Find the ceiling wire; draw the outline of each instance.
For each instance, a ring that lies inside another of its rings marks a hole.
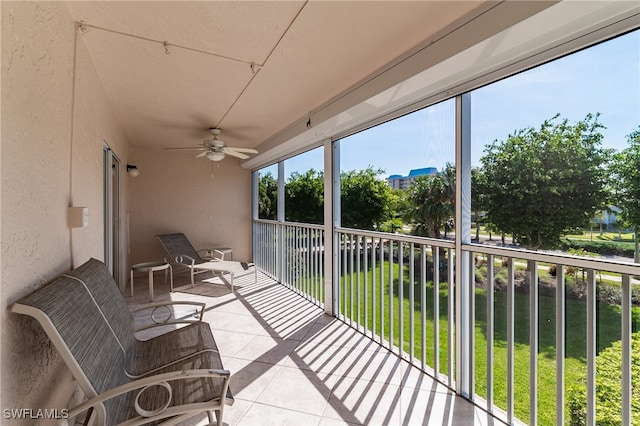
[[[267,63],[275,51],[300,15],[310,0],[306,0],[295,15],[291,20],[288,25],[270,51],[262,64],[250,64],[253,75],[252,76],[233,102],[217,123],[215,127],[220,128],[222,123],[230,112],[235,106],[239,100],[247,90],[258,73]]]
[[[233,57],[190,47],[177,44],[164,40],[158,40],[138,35],[115,30],[90,24],[83,21],[77,22],[77,24],[84,35],[89,32],[89,28],[98,30],[135,39],[155,43],[163,46],[166,54],[170,54],[169,46],[171,47],[206,55],[241,63],[254,67],[262,67],[263,65],[252,61]]]
[[[220,128],[222,123],[249,87],[262,68],[263,68],[294,24],[304,9],[308,4],[310,0],[306,0],[300,7],[267,55],[263,63],[258,63],[202,50],[172,43],[165,40],[157,40],[147,37],[115,30],[94,25],[81,21],[77,23],[83,34],[86,34],[90,28],[115,34],[140,40],[159,44],[163,46],[166,55],[171,53],[169,47],[182,49],[193,52],[212,56],[249,65],[252,75],[241,91],[221,117],[214,127]]]

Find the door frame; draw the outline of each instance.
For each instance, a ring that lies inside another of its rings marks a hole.
[[[105,140],[103,148],[103,201],[104,233],[104,262],[114,279],[119,289],[121,282],[120,278],[121,272],[120,245],[120,172],[121,161]]]

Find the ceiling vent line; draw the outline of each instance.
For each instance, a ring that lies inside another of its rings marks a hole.
[[[242,59],[194,48],[177,44],[164,40],[158,40],[147,37],[106,28],[80,21],[75,23],[82,34],[86,34],[92,29],[103,31],[122,36],[128,37],[161,45],[165,51],[166,54],[170,54],[169,47],[181,49],[197,53],[211,56],[248,65],[250,66],[252,70],[261,68],[265,65],[254,61]]]

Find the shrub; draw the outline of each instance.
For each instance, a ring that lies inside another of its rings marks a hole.
[[[559,249],[566,251],[572,250],[577,251],[582,250],[586,252],[597,253],[601,255],[612,255],[633,257],[634,253],[634,244],[630,242],[599,241],[562,239],[560,242]]]
[[[501,269],[495,276],[494,278],[496,286],[498,289],[502,287],[506,284],[507,280],[507,275],[508,273],[506,269]]]
[[[622,425],[621,406],[621,396],[622,346],[621,341],[617,341],[600,353],[596,359],[596,424],[600,426]],[[640,332],[632,333],[632,393],[631,397],[633,426],[640,426]],[[571,387],[568,392],[567,399],[571,426],[579,426],[586,425],[586,378],[582,383]]]
[[[598,282],[596,286],[596,297],[598,301],[609,304],[620,304],[622,300],[622,291],[621,287],[602,283]]]

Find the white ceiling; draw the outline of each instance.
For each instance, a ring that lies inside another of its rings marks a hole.
[[[460,18],[484,7],[482,1],[270,1],[100,2],[67,2],[74,20],[84,23],[79,38],[86,44],[117,117],[132,147],[162,147],[196,145],[208,136],[208,127],[223,128],[222,138],[231,146],[255,147],[348,89]]]
[[[243,163],[244,168],[258,167],[277,160],[327,138],[420,102],[440,100],[574,50],[640,25],[640,4],[636,1],[429,1],[322,1],[263,1],[71,1],[66,4],[75,20],[82,23],[78,37],[85,43],[130,146],[148,149],[196,145],[209,136],[208,127],[221,127],[223,140],[230,146],[259,148],[261,155]]]

